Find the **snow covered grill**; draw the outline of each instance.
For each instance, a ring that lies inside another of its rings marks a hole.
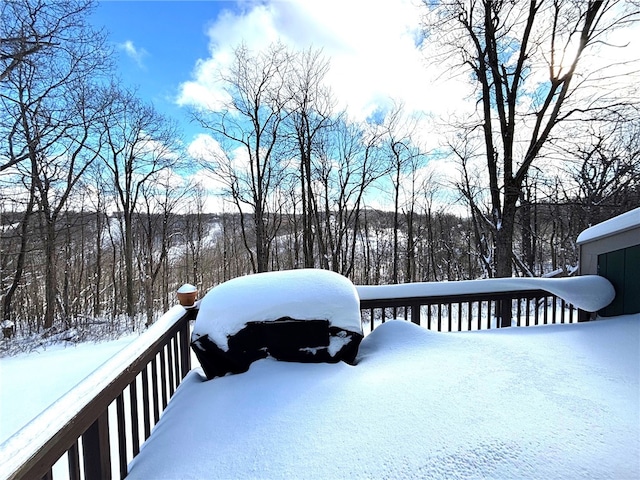
[[[209,379],[229,373],[241,373],[247,371],[253,361],[270,356],[278,360],[305,362],[324,362],[335,363],[341,361],[352,363],[356,356],[362,336],[359,299],[355,286],[345,277],[331,271],[312,269],[302,269],[258,274],[237,278],[216,286],[202,299],[192,337],[192,347]]]

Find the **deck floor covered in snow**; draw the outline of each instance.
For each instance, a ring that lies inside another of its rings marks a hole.
[[[640,314],[579,324],[546,326],[460,333],[435,333],[403,321],[386,322],[362,341],[356,365],[287,363],[265,358],[254,363],[247,372],[206,381],[200,369],[193,369],[180,387],[137,458],[130,464],[130,479],[225,478],[303,479],[514,478],[599,478],[625,479],[640,478]]]

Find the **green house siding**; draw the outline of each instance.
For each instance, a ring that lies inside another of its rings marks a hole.
[[[640,244],[626,249],[625,289],[624,311],[628,314],[640,312]]]
[[[636,313],[640,313],[640,245],[633,246],[598,255],[598,274],[608,279],[614,287],[616,292],[616,296],[613,302],[604,309],[599,312],[601,316],[613,316]]]

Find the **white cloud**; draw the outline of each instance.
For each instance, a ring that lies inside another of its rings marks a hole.
[[[226,11],[209,27],[210,58],[199,60],[193,71],[193,79],[182,84],[178,103],[218,108],[226,97],[218,80],[220,71],[224,69],[232,57],[233,48],[243,41],[251,49],[260,49],[278,40],[295,49],[322,48],[325,56],[329,59],[331,67],[326,79],[331,86],[341,108],[347,108],[351,118],[361,121],[378,110],[386,111],[393,100],[403,102],[408,110],[441,113],[451,110],[454,104],[466,97],[469,88],[465,83],[437,80],[439,69],[432,69],[416,45],[421,33],[420,20],[423,7],[411,0],[395,0],[310,2],[302,0],[262,3],[240,13]]]
[[[241,11],[225,11],[208,27],[209,56],[198,61],[192,73],[192,78],[181,85],[178,104],[219,110],[228,99],[219,76],[231,62],[234,48],[243,42],[252,50],[260,50],[277,41],[297,50],[320,47],[331,64],[326,79],[338,102],[338,108],[346,108],[351,120],[362,120],[377,112],[387,112],[395,102],[403,104],[406,115],[422,114],[417,121],[418,143],[430,152],[443,146],[443,125],[450,123],[453,113],[460,120],[477,115],[472,83],[459,67],[460,57],[443,58],[441,47],[429,41],[422,42],[421,18],[425,11],[422,1],[414,0],[330,0],[322,2],[304,0],[266,1],[241,3]],[[601,72],[603,57],[609,64],[618,63],[616,71],[630,66],[622,64],[629,59],[631,48],[612,49],[600,44],[585,60],[588,72]],[[460,175],[454,159],[441,159],[432,166],[442,171],[439,181],[447,186]],[[632,30],[626,29],[609,36],[606,42],[618,45],[637,43],[637,36],[628,37]],[[623,83],[617,91],[624,92],[638,84],[625,75],[615,80]],[[533,73],[528,80],[527,87],[534,91],[541,80]]]
[[[148,52],[144,48],[140,47],[136,47],[132,40],[126,40],[125,42],[118,44],[118,48],[121,50],[130,58],[141,68],[145,68],[143,60],[147,55],[148,57]]]
[[[211,136],[206,134],[198,134],[188,147],[188,154],[193,158],[201,162],[209,162],[214,163],[227,156],[221,147],[218,141]]]

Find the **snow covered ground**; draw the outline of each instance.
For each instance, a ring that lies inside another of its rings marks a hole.
[[[131,342],[138,335],[131,335],[118,340],[99,343],[84,343],[65,347],[61,344],[10,357],[0,358],[0,444],[38,415],[50,405],[80,382],[108,359]]]
[[[435,333],[401,320],[385,323],[362,341],[357,365],[288,363],[267,359],[256,361],[247,372],[206,381],[202,372],[195,368],[185,379],[138,457],[132,462],[129,479],[244,478],[394,478],[501,478],[602,478],[631,479],[640,477],[640,314],[581,324],[516,328],[481,332]]]

